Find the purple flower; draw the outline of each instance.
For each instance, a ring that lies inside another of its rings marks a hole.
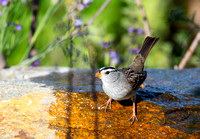
[[[15,26],[16,30],[20,31],[22,28],[22,26],[18,24],[15,24]]]
[[[131,48],[130,51],[130,53],[135,54],[133,53],[137,54],[140,50],[140,48]]]
[[[17,31],[20,31],[22,28],[22,26],[18,24],[17,24],[14,22],[8,22],[7,21],[6,26],[14,26]]]
[[[137,29],[136,32],[138,34],[143,34],[144,33],[143,29]]]
[[[82,23],[81,19],[75,19],[75,21],[73,25],[76,27],[81,27],[83,23]]]
[[[37,60],[33,62],[30,66],[32,67],[36,67],[40,65],[40,60]]]
[[[36,54],[37,56],[37,51],[34,49],[32,49],[29,54],[28,58],[31,58],[35,56]],[[34,67],[41,65],[40,64],[40,60],[39,59],[35,61],[29,66]]]
[[[83,4],[89,5],[90,4],[94,1],[92,0],[83,0]]]
[[[138,34],[143,34],[144,33],[143,29],[137,28],[139,29],[131,27],[129,28],[128,29],[129,34],[130,33],[134,32]]]
[[[8,6],[7,5],[10,0],[0,0],[0,5],[4,6]]]
[[[110,41],[109,42],[103,41],[98,44],[101,46],[105,46],[103,47],[107,48],[114,43]]]
[[[128,32],[134,32],[135,30],[135,28],[131,27],[129,29],[128,27]]]
[[[93,0],[77,0],[77,4],[76,8],[80,11],[81,11],[85,8],[87,8],[89,4],[93,2]]]
[[[0,9],[0,17],[2,15],[2,11]]]
[[[78,4],[77,7],[78,10],[81,11],[85,8],[84,5],[80,4]]]
[[[109,51],[108,53],[111,59],[111,64],[114,65],[118,64],[119,62],[119,54],[115,51]]]

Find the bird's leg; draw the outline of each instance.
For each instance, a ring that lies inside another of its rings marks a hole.
[[[105,105],[106,105],[105,108],[105,113],[109,104],[110,104],[110,108],[111,110],[111,106],[112,98],[109,98],[107,102],[102,105],[101,107]]]
[[[131,124],[133,124],[135,120],[135,118],[138,122],[138,117],[137,119],[135,108],[136,110],[135,106],[135,102],[133,102],[133,113],[130,119],[128,119],[129,122],[132,118],[132,120]]]

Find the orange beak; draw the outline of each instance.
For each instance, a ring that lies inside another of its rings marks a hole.
[[[95,74],[95,77],[100,77],[98,78],[102,77],[102,74],[98,72]]]
[[[145,85],[143,84],[139,86],[141,87],[140,88],[144,89],[145,87]]]

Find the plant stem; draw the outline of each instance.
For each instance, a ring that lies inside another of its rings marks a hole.
[[[149,25],[145,11],[142,5],[141,0],[135,0],[135,1],[139,8],[142,16],[143,18],[144,31],[146,36],[151,36],[151,33]]]
[[[36,60],[47,54],[49,52],[55,49],[58,45],[64,41],[71,39],[73,39],[73,37],[79,33],[82,29],[92,24],[97,17],[97,15],[98,17],[101,13],[107,6],[110,2],[112,0],[106,0],[104,3],[94,15],[87,23],[87,24],[81,27],[76,29],[68,35],[62,38],[56,43],[51,45],[47,48],[46,52],[44,52],[35,56],[30,59],[28,59],[21,63],[21,66],[25,65],[29,65],[30,64]],[[35,39],[33,39],[38,37],[34,37],[34,36],[37,36],[37,34],[35,35],[35,33],[33,37],[32,41],[32,45],[35,41]],[[36,31],[37,32],[38,28]],[[53,13],[52,11],[51,13]],[[44,25],[43,23],[42,25]]]
[[[178,67],[178,69],[180,69],[181,70],[182,68],[183,70],[188,61],[191,56],[196,48],[200,42],[200,31],[199,31],[196,36],[189,48],[181,61]]]

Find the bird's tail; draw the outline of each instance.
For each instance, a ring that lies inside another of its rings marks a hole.
[[[130,68],[135,71],[137,72],[141,72],[142,71],[144,67],[144,63],[149,53],[154,46],[157,42],[160,39],[155,37],[149,37],[148,35],[144,41],[142,46],[139,52],[132,63],[129,67]]]
[[[145,60],[151,50],[157,42],[159,39],[160,38],[152,37],[154,38],[147,36],[149,37],[145,37],[147,38],[145,39],[141,48],[138,54],[142,54],[140,55],[144,57]]]

